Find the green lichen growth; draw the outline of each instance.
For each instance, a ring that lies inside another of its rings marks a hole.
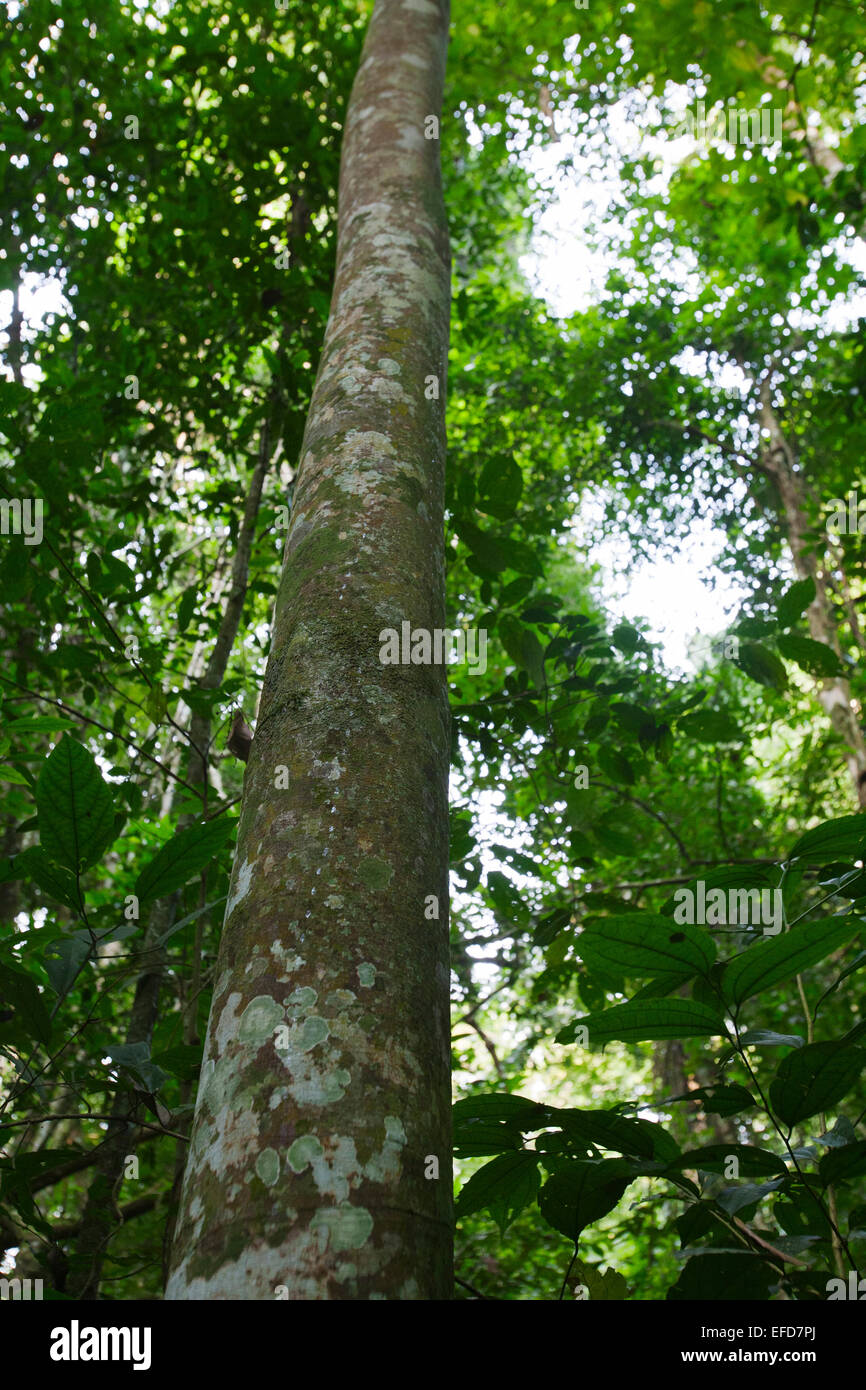
[[[327,1021],[319,1016],[312,1016],[305,1019],[302,1026],[300,1039],[298,1045],[300,1051],[305,1052],[310,1051],[327,1038],[330,1031]]]
[[[375,891],[381,891],[388,886],[393,876],[393,866],[378,858],[367,858],[358,869],[359,876],[366,885]]]
[[[277,1181],[279,1176],[280,1164],[279,1156],[273,1148],[266,1148],[258,1155],[255,1165],[256,1174],[266,1186],[273,1186]]]
[[[297,1138],[288,1150],[287,1159],[289,1165],[295,1173],[300,1173],[310,1164],[322,1155],[324,1151],[320,1141],[313,1135],[309,1134]]]
[[[270,996],[263,995],[255,998],[247,1006],[241,1018],[238,1034],[239,1041],[246,1043],[263,1043],[272,1037],[276,1026],[283,1021],[284,1012],[280,1005]]]
[[[373,1229],[373,1219],[369,1211],[362,1207],[354,1206],[346,1202],[335,1208],[326,1208],[317,1210],[310,1223],[310,1229],[317,1233],[324,1249],[329,1243],[335,1251],[358,1249],[365,1244]]]
[[[287,999],[286,1003],[288,1007],[299,1012],[305,1012],[315,1005],[318,997],[317,990],[305,986],[297,988]]]

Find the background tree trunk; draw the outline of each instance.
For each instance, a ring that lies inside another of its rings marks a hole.
[[[816,595],[806,614],[811,638],[830,647],[839,656],[840,645],[825,574],[806,538],[810,520],[801,475],[795,470],[793,450],[785,435],[771,400],[772,392],[768,376],[760,387],[758,418],[766,439],[763,455],[763,467],[776,484],[779,493],[781,518],[785,527],[794,565],[799,579],[811,577],[815,583]],[[850,684],[845,678],[835,677],[822,680],[819,700],[833,727],[845,746],[845,759],[855,797],[861,810],[866,808],[866,745],[857,712],[852,704]]]
[[[438,1299],[451,1292],[451,1188],[447,920],[447,785],[450,743],[444,666],[381,664],[382,629],[443,628],[444,393],[448,335],[450,263],[434,118],[440,114],[448,32],[448,0],[377,0],[348,109],[342,151],[337,269],[330,317],[306,429],[257,729],[252,748],[167,1299]]]

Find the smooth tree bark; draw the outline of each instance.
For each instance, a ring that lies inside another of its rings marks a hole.
[[[438,137],[448,33],[448,0],[377,0],[348,108],[343,139],[336,276],[331,310],[302,449],[266,676],[250,758],[167,1299],[436,1300],[451,1296],[451,1189],[447,913],[447,788],[449,736],[445,667],[427,660],[392,665],[382,660],[383,631],[444,629],[444,404],[450,280],[448,233],[442,197]]]
[[[840,656],[839,637],[826,575],[807,539],[811,520],[803,476],[797,468],[793,447],[786,435],[773,404],[770,380],[766,375],[760,386],[758,396],[758,420],[763,434],[762,467],[775,483],[780,500],[780,516],[785,528],[793,562],[799,579],[812,578],[815,585],[815,598],[806,613],[810,636]],[[860,809],[866,808],[866,744],[857,711],[852,701],[850,684],[843,676],[823,679],[817,697],[845,748],[845,759],[853,792]]]

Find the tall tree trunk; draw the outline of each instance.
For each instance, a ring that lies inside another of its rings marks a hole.
[[[839,655],[840,647],[825,575],[806,539],[810,521],[801,475],[795,470],[793,453],[772,403],[772,391],[768,375],[761,384],[759,395],[759,422],[765,437],[762,465],[776,484],[794,566],[800,578],[812,577],[817,594],[806,612],[811,638],[831,647]],[[866,745],[857,713],[852,703],[849,682],[842,677],[823,680],[818,697],[833,727],[845,745],[845,757],[855,796],[861,809],[866,808]]]
[[[377,0],[348,108],[342,153],[337,268],[331,311],[305,434],[258,723],[247,771],[238,839],[167,1299],[442,1299],[451,1292],[451,1196],[447,920],[447,784],[449,741],[445,671],[441,665],[386,665],[380,659],[382,629],[443,628],[444,393],[449,313],[449,247],[440,180],[438,132],[448,33],[448,0]]]

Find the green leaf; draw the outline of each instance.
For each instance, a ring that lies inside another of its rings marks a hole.
[[[735,720],[726,713],[719,711],[699,711],[682,716],[678,722],[678,730],[702,743],[742,743],[745,737]]]
[[[89,954],[90,944],[87,939],[77,934],[71,937],[56,940],[47,948],[44,960],[44,965],[51,986],[60,997],[64,996],[71,987]]]
[[[833,1149],[822,1157],[819,1164],[819,1173],[824,1186],[849,1180],[863,1175],[866,1171],[866,1140],[860,1140],[837,1149]]]
[[[195,610],[198,596],[196,587],[188,587],[182,595],[178,607],[178,631],[184,633],[189,625]]]
[[[529,913],[515,885],[509,877],[497,870],[493,870],[488,873],[486,887],[494,905],[498,917],[506,921],[517,921],[521,923],[528,921]]]
[[[655,756],[661,763],[668,762],[674,751],[674,739],[670,724],[664,723],[657,728],[655,743]]]
[[[748,1254],[708,1254],[691,1257],[686,1263],[677,1281],[667,1293],[667,1301],[687,1300],[692,1301],[730,1301],[733,1289],[738,1300],[761,1301],[768,1299],[771,1286],[779,1282],[778,1272],[759,1258]]]
[[[197,873],[212,862],[220,853],[236,824],[236,820],[221,816],[215,819],[177,831],[137,876],[135,891],[141,902],[165,896],[182,887]]]
[[[809,638],[793,634],[782,634],[778,640],[778,647],[783,657],[792,661],[806,672],[818,677],[835,677],[847,675],[846,669],[835,652],[827,645]]]
[[[8,784],[29,787],[31,786],[31,781],[25,773],[9,765],[0,765],[0,781],[4,782]]]
[[[456,1102],[452,1109],[455,1131],[476,1120],[487,1123],[504,1122],[514,1133],[528,1133],[546,1126],[551,1123],[549,1118],[550,1108],[520,1096],[507,1093],[469,1095]]]
[[[589,1047],[599,1047],[615,1040],[631,1042],[692,1037],[727,1036],[724,1022],[714,1011],[705,1005],[692,1000],[675,998],[657,1000],[631,1001],[584,1017],[560,1031],[556,1040],[560,1042],[574,1042],[578,1027],[585,1027],[588,1031]]]
[[[610,705],[610,713],[619,725],[623,729],[648,743],[655,739],[656,733],[656,726],[655,719],[651,712],[638,705],[628,701],[616,701]]]
[[[601,771],[619,785],[634,785],[636,778],[635,771],[627,758],[617,751],[606,746],[601,746],[599,750],[597,760]]]
[[[611,633],[611,640],[616,647],[625,654],[631,654],[644,644],[644,639],[639,631],[629,624],[621,623]]]
[[[8,965],[0,965],[0,1014],[7,1008],[11,1008],[14,1015],[12,1026],[21,1028],[28,1037],[45,1044],[51,1041],[52,1026],[49,1015],[36,983],[28,973]]]
[[[835,860],[855,861],[863,858],[866,847],[866,813],[860,812],[826,821],[809,830],[796,842],[789,855],[789,860],[801,858],[813,863],[829,863]]]
[[[772,1030],[755,1029],[740,1034],[740,1041],[743,1046],[766,1047],[777,1046],[800,1047],[804,1046],[804,1040],[800,1035],[782,1034]]]
[[[753,889],[766,889],[774,887],[774,880],[769,877],[766,869],[747,866],[724,866],[724,867],[703,872],[684,887],[692,894],[692,901],[696,901],[694,896],[698,891],[698,882],[703,883],[705,898],[712,889],[721,888],[728,892],[732,889],[737,892]],[[663,916],[673,916],[683,901],[676,895],[684,890],[679,889],[662,905],[661,912]]]
[[[35,788],[41,848],[54,861],[76,874],[96,863],[113,839],[115,807],[111,791],[103,779],[91,753],[65,733],[43,765]]]
[[[662,916],[650,913],[628,913],[616,917],[590,918],[577,940],[577,953],[590,969],[617,978],[662,978],[672,981],[684,981],[698,973],[707,975],[717,953],[711,938],[706,932],[687,925],[681,926]]]
[[[813,1012],[813,1018],[817,1016],[818,1011],[823,1001],[833,993],[845,979],[866,965],[866,951],[860,951],[847,967],[843,969],[837,977],[824,991],[815,1004]]]
[[[538,1169],[539,1155],[522,1149],[518,1152],[502,1154],[484,1166],[470,1178],[460,1191],[455,1208],[455,1216],[459,1218],[481,1210],[489,1211],[503,1232],[512,1219],[535,1200],[540,1180]]]
[[[679,1151],[676,1142],[659,1124],[646,1120],[624,1116],[612,1110],[551,1109],[549,1124],[559,1123],[569,1138],[615,1151],[623,1155],[650,1160],[671,1161]]]
[[[199,1072],[202,1060],[203,1042],[195,1044],[180,1044],[159,1053],[153,1059],[153,1064],[168,1074],[182,1081],[190,1081],[195,1080]]]
[[[845,916],[796,925],[786,933],[770,940],[764,939],[751,946],[726,965],[721,980],[722,996],[728,1003],[736,1005],[780,982],[804,971],[831,953],[863,928],[863,922],[859,917]]]
[[[784,665],[777,655],[758,642],[745,642],[740,644],[735,664],[749,677],[760,684],[780,692],[787,688],[787,675]]]
[[[527,629],[523,634],[522,649],[522,663],[528,672],[537,690],[543,690],[546,684],[544,670],[544,650],[537,636],[531,631]]]
[[[724,1173],[728,1160],[732,1157],[737,1159],[740,1172],[743,1176],[788,1175],[784,1159],[772,1152],[749,1145],[735,1143],[729,1144],[722,1143],[684,1152],[667,1166],[672,1170],[695,1169],[719,1173]]]
[[[502,455],[488,460],[481,472],[479,479],[479,508],[501,520],[508,520],[515,512],[523,490],[523,476],[519,466],[510,455]]]
[[[11,721],[4,726],[4,731],[8,734],[17,734],[33,732],[41,733],[62,732],[70,730],[76,727],[75,722],[62,717],[45,715],[39,716],[22,717]]]
[[[501,1154],[510,1151],[515,1151],[523,1147],[520,1135],[512,1133],[505,1125],[493,1123],[487,1124],[476,1120],[454,1135],[453,1148],[455,1156],[467,1158]]]
[[[602,1271],[585,1263],[581,1260],[574,1260],[568,1282],[573,1292],[577,1286],[581,1286],[587,1290],[588,1300],[592,1303],[604,1301],[625,1301],[628,1297],[628,1286],[624,1277],[613,1269],[608,1268]]]
[[[507,546],[468,520],[462,520],[457,528],[461,537],[469,547],[480,571],[486,574],[495,575],[512,566]]]
[[[158,944],[160,945],[204,914],[227,901],[227,894],[196,909],[179,920],[173,923],[171,927],[159,937]]]
[[[792,626],[814,600],[816,596],[816,586],[813,578],[809,577],[802,580],[795,581],[783,595],[780,600],[777,610],[777,619],[780,627],[785,628]]]
[[[604,1216],[616,1206],[626,1189],[641,1171],[634,1160],[619,1158],[592,1161],[576,1160],[557,1160],[555,1170],[539,1192],[538,1203],[542,1214],[551,1226],[576,1244],[582,1232],[588,1225]]]
[[[699,1101],[707,1114],[717,1114],[723,1117],[727,1117],[755,1107],[757,1103],[746,1088],[738,1084],[701,1087],[671,1098],[665,1104]]]
[[[33,880],[46,895],[67,906],[77,913],[81,911],[81,898],[77,881],[73,873],[52,861],[41,847],[30,847],[15,856],[14,864],[16,877],[24,876]]]
[[[528,671],[537,689],[543,688],[545,683],[544,672],[544,654],[543,649],[536,635],[527,628],[512,614],[505,614],[499,619],[498,630],[504,649],[514,662]]]
[[[131,1044],[120,1044],[112,1045],[107,1048],[107,1054],[115,1064],[130,1072],[141,1084],[144,1089],[150,1093],[157,1092],[168,1078],[166,1073],[151,1061],[149,1042],[138,1042]]]
[[[866,1061],[866,1052],[859,1048],[842,1046],[835,1041],[807,1045],[787,1055],[782,1061],[770,1086],[770,1101],[775,1112],[788,1128],[832,1107],[846,1095],[858,1081]]]

